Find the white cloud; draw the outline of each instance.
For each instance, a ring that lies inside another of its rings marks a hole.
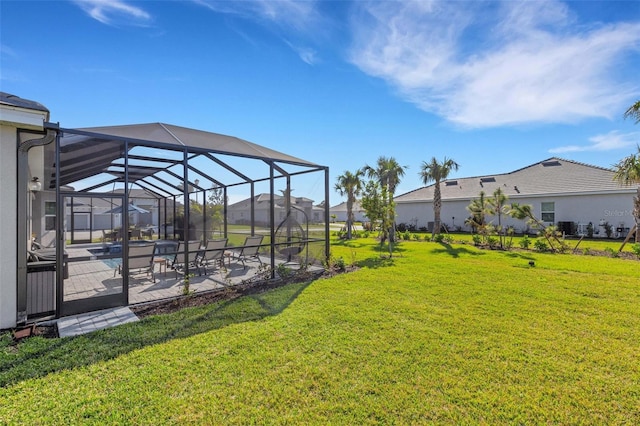
[[[636,145],[640,142],[640,132],[635,132],[622,134],[617,131],[612,131],[606,134],[598,135],[589,138],[591,144],[585,145],[571,145],[554,148],[549,150],[549,152],[554,154],[572,152],[597,151],[608,151],[627,148]]]
[[[568,8],[557,1],[497,2],[441,2],[406,1],[368,3],[352,21],[355,39],[351,61],[366,73],[384,79],[397,89],[400,95],[424,110],[441,115],[451,122],[468,127],[487,127],[528,123],[569,123],[588,117],[609,117],[616,114],[639,92],[638,81],[626,83],[616,77],[625,54],[636,54],[640,45],[640,22],[584,27],[578,27]]]
[[[248,20],[252,20],[271,28],[275,33],[280,33],[284,43],[288,46],[306,63],[312,65],[318,62],[317,50],[301,46],[306,43],[298,42],[294,43],[288,40],[295,38],[305,38],[314,36],[314,31],[320,31],[320,25],[324,20],[317,10],[315,1],[284,0],[274,1],[255,0],[233,1],[199,0],[192,1],[215,12],[236,15]],[[246,39],[246,34],[242,34]]]
[[[219,13],[233,14],[241,16],[245,18],[266,22],[274,23],[283,28],[292,28],[298,31],[307,31],[309,26],[318,21],[320,17],[317,11],[315,1],[282,0],[276,1],[253,0],[233,1],[201,0],[192,0],[197,4],[201,5]]]
[[[111,25],[118,25],[122,24],[135,25],[145,25],[152,19],[150,14],[140,8],[131,5],[121,0],[75,0],[74,3],[76,4],[91,17],[104,24]]]

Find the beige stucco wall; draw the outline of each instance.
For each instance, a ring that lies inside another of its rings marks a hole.
[[[2,203],[0,210],[0,233],[2,240],[0,247],[0,329],[15,327],[17,322],[17,282],[18,278],[17,251],[18,238],[29,238],[27,230],[18,231],[18,221],[19,215],[31,215],[28,211],[18,212],[18,197],[29,195],[28,188],[17,188],[18,173],[25,173],[28,180],[31,176],[30,170],[18,170],[18,129],[36,131],[40,132],[44,130],[44,124],[48,119],[48,112],[39,110],[12,106],[2,103],[0,107],[0,183],[0,199]],[[35,160],[29,164],[42,169],[42,157],[39,162]]]
[[[16,325],[16,302],[17,292],[16,288],[17,276],[17,260],[16,256],[17,234],[16,230],[17,224],[17,193],[16,180],[17,172],[16,127],[8,125],[0,124],[0,182],[4,182],[0,187],[0,199],[3,203],[0,213],[0,235],[2,235],[2,244],[0,244],[0,329],[12,327]]]

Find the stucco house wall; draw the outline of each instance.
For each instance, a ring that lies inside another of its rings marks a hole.
[[[251,199],[249,198],[228,206],[227,213],[227,219],[230,224],[246,224],[250,223],[251,217]],[[296,220],[302,224],[305,220],[305,214],[310,222],[314,222],[318,215],[314,213],[313,200],[303,197],[291,197],[292,205],[296,207],[291,211],[291,216]],[[270,222],[270,196],[267,194],[260,194],[254,197],[254,213],[256,225],[268,225]],[[274,209],[276,226],[286,218],[286,210],[284,206],[284,198],[278,195],[274,195],[275,205]],[[304,214],[300,211],[296,209],[304,210]]]
[[[17,217],[17,208],[16,204],[17,194],[16,185],[0,185],[0,197],[6,204],[0,211],[0,233],[3,237],[3,244],[0,244],[0,283],[0,324],[0,329],[16,326],[16,303],[17,291],[16,284],[17,280],[16,267],[17,260],[16,255],[17,235],[16,231]],[[0,181],[5,182],[15,182],[17,173],[16,145],[17,146],[15,125],[9,125],[1,124],[0,129]]]
[[[346,222],[347,218],[347,212],[346,201],[330,208],[330,215],[336,215],[335,221],[342,222]],[[362,208],[358,202],[356,201],[353,206],[353,210],[354,220],[357,222],[363,222],[367,221],[366,212]]]
[[[34,198],[27,188],[18,188],[16,183],[19,171],[17,157],[18,137],[17,130],[22,129],[40,132],[44,131],[44,123],[48,120],[49,114],[45,108],[38,104],[33,103],[36,108],[30,108],[27,101],[27,106],[22,106],[24,100],[16,98],[16,102],[0,102],[0,181],[4,183],[0,187],[0,199],[4,201],[0,211],[0,235],[2,235],[2,244],[0,244],[0,300],[0,329],[15,327],[17,320],[17,253],[18,237],[22,238],[25,233],[18,229],[18,214],[31,214],[26,212],[18,212],[17,204],[19,196]],[[23,169],[22,173],[30,173]],[[8,96],[3,95],[3,99]]]

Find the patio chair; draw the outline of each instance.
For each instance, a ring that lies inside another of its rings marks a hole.
[[[207,275],[207,266],[210,264],[222,266],[224,262],[224,255],[225,249],[228,241],[227,237],[222,239],[208,240],[206,246],[198,263],[204,270],[204,274]]]
[[[137,244],[129,246],[128,268],[130,273],[133,270],[141,270],[145,271],[147,275],[150,273],[155,284],[154,263],[155,243],[149,244]],[[114,274],[115,277],[116,272],[122,274],[122,265],[119,264]]]
[[[200,275],[200,270],[198,262],[202,255],[200,240],[192,240],[188,242],[188,254],[185,262],[184,243],[183,241],[179,241],[177,248],[176,254],[171,264],[171,268],[176,271],[176,279],[178,276],[178,269],[186,270],[186,265],[193,266],[198,272]]]
[[[257,259],[262,266],[262,262],[259,256],[259,250],[264,236],[260,235],[256,235],[254,236],[247,236],[244,243],[242,247],[236,250],[231,250],[232,257],[242,262],[244,269],[246,269],[245,259],[246,260],[253,258]]]

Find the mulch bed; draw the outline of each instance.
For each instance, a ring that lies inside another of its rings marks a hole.
[[[178,298],[130,306],[130,309],[140,318],[152,315],[164,314],[171,313],[184,308],[202,306],[221,301],[231,300],[243,296],[262,293],[291,283],[302,282],[335,275],[337,271],[325,271],[316,273],[309,272],[303,273],[297,273],[286,279],[278,279],[274,280],[249,282],[206,293],[194,293],[186,296],[182,296]]]

